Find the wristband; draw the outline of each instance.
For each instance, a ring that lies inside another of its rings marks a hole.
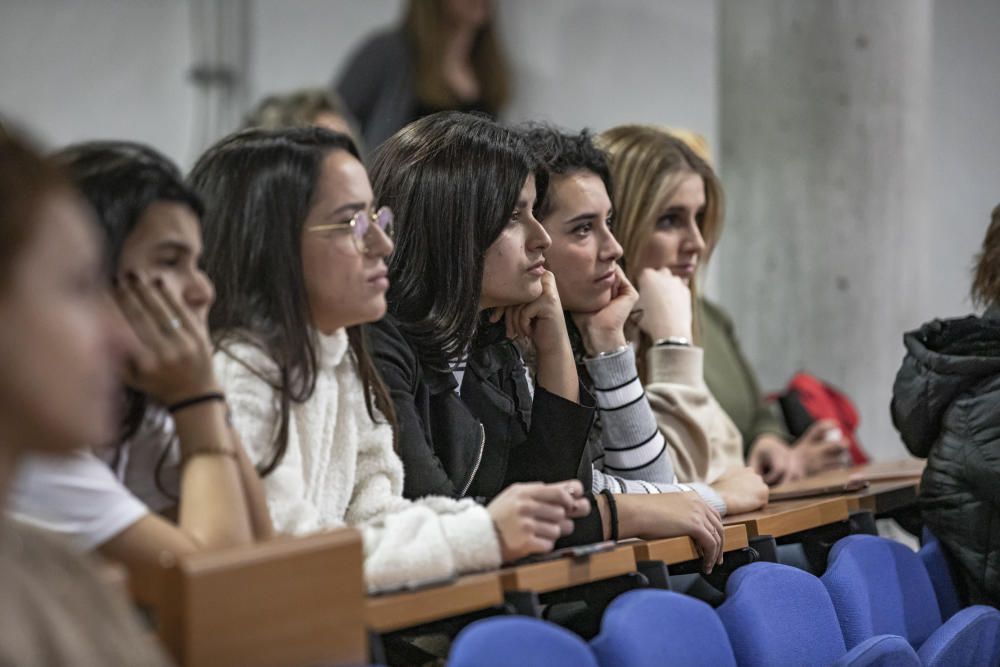
[[[610,515],[610,530],[611,528],[610,540],[617,542],[619,538],[618,513],[617,510],[616,502],[612,493],[609,489],[602,489],[601,494],[605,496],[607,501]]]
[[[176,402],[166,407],[168,412],[172,414],[189,407],[203,403],[214,401],[225,402],[225,395],[220,392],[210,392]]]
[[[653,342],[653,347],[659,347],[670,346],[689,347],[693,346],[689,338],[677,336],[671,336],[659,339]]]

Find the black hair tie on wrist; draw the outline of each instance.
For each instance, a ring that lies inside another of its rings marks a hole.
[[[603,489],[600,493],[606,497],[610,514],[611,540],[617,542],[619,538],[618,514],[617,509],[616,502],[612,493],[609,489]]]
[[[210,392],[179,401],[168,406],[167,407],[168,412],[173,414],[183,409],[199,404],[212,401],[216,401],[225,402],[225,394],[218,392]]]

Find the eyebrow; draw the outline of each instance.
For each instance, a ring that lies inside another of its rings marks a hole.
[[[184,242],[175,240],[167,240],[157,243],[154,247],[154,251],[172,251],[186,253],[192,252],[192,247],[188,244]]]
[[[363,202],[351,202],[340,206],[327,215],[327,218],[336,216],[341,213],[350,211],[355,212],[366,208],[367,204]]]
[[[564,224],[568,225],[587,221],[603,219],[599,212],[595,211],[589,211],[577,215],[572,218],[565,221]],[[614,213],[614,209],[610,209],[606,217],[613,217]]]

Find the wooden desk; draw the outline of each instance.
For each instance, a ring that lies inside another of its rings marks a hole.
[[[481,574],[464,576],[451,583],[422,590],[389,595],[368,597],[365,606],[365,616],[368,628],[381,633],[390,632],[501,605],[504,601],[499,572]]]
[[[280,538],[254,545],[188,555],[131,573],[133,588],[155,615],[159,637],[178,664],[188,667],[231,665],[250,667],[362,664],[367,660],[367,638],[363,621],[363,551],[360,533],[347,527],[330,532],[297,538]]]
[[[726,525],[744,524],[748,536],[770,535],[774,537],[779,537],[845,520],[849,517],[849,507],[846,499],[841,496],[786,501],[773,503],[758,511],[724,517],[722,522]]]
[[[511,567],[500,571],[501,580],[504,591],[528,591],[540,594],[572,587],[636,572],[636,561],[632,545],[622,545],[610,551],[596,554],[581,558],[563,558],[556,560]]]
[[[919,478],[914,479],[877,482],[871,483],[866,489],[844,496],[851,510],[866,510],[876,514],[887,513],[911,505],[917,501],[919,486]]]
[[[677,537],[656,540],[635,542],[630,544],[634,551],[636,560],[644,560],[661,561],[668,565],[681,563],[701,558],[692,539],[688,537]],[[746,529],[742,523],[725,526],[724,539],[724,551],[728,552],[746,548],[748,544],[748,537]]]

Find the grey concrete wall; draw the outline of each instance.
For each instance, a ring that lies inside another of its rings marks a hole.
[[[929,0],[749,0],[723,3],[721,14],[721,170],[728,197],[727,229],[717,258],[722,301],[735,318],[747,355],[757,367],[765,387],[779,387],[792,372],[804,367],[843,388],[862,408],[862,442],[875,456],[898,456],[901,447],[887,416],[892,381],[901,355],[900,332],[918,317],[920,297],[931,274],[925,263],[924,236],[931,218],[925,180],[931,57],[931,4]]]

